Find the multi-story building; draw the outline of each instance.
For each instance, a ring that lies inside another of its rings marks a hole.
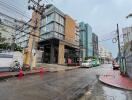
[[[40,35],[41,39],[39,43],[40,46],[44,48],[44,54],[43,52],[42,62],[47,63],[51,63],[64,64],[68,63],[68,58],[70,58],[71,59],[73,63],[77,63],[79,55],[79,32],[78,34],[79,29],[77,28],[79,28],[74,19],[73,19],[69,16],[65,14],[54,6],[53,5],[50,7],[44,13],[45,16],[42,18],[41,25],[41,30]]]
[[[98,58],[98,36],[94,33],[92,33],[92,37],[93,49],[93,56],[97,58]]]
[[[19,46],[23,48],[26,48],[28,46],[29,34],[27,34],[29,31],[30,33],[30,30],[28,26],[28,25],[21,24],[20,26],[19,24],[19,28],[18,26],[19,30],[21,30],[21,32],[19,31],[16,31],[15,34],[15,43]],[[23,31],[24,31],[24,32],[23,33]],[[26,32],[26,33],[25,33],[25,32]]]
[[[82,22],[79,24],[80,34],[80,44],[82,48],[81,51],[81,55],[84,60],[85,58],[86,57],[93,57],[93,47],[92,34],[92,29],[90,25],[88,24],[84,24],[86,23]]]
[[[45,63],[51,63],[62,64],[66,64],[68,63],[68,59],[71,59],[72,63],[77,63],[79,58],[79,26],[74,19],[73,19],[69,16],[65,14],[57,8],[54,6],[52,5],[45,10],[44,15],[41,20],[40,35],[40,37],[38,45],[39,47],[43,48],[42,61],[40,62]],[[27,47],[29,36],[29,34],[21,32],[21,33],[16,34],[16,43],[20,45],[22,47]],[[31,31],[25,25],[23,29],[27,31]]]
[[[112,53],[107,50],[104,46],[100,45],[99,44],[98,50],[99,48],[99,57],[103,64],[105,62],[103,61],[108,61],[112,60]]]
[[[6,39],[4,42],[7,43],[11,44],[13,41],[13,36],[15,32],[12,28],[10,28],[5,25],[0,24],[0,31],[1,37],[2,37]],[[0,21],[3,23],[4,23],[8,24],[12,26],[14,25],[9,23],[5,20],[7,19],[1,18],[0,17]]]
[[[132,77],[132,27],[127,27],[122,29],[123,34],[124,46],[124,54],[126,61],[126,72],[131,79]]]

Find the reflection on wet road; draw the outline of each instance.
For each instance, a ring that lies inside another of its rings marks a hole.
[[[56,73],[45,73],[43,77],[40,77],[40,75],[31,75],[23,77],[23,79],[21,80],[19,80],[16,78],[9,79],[5,81],[0,81],[0,100],[132,100],[132,92],[127,91],[123,91],[115,88],[110,87],[99,82],[97,78],[98,75],[105,75],[109,69],[110,70],[111,70],[110,65],[104,65],[100,67],[89,68],[91,69],[83,68],[81,68],[73,70],[67,71],[66,72],[64,71]],[[81,99],[80,97],[80,96],[85,93],[85,94]]]
[[[132,91],[125,90],[117,88],[112,87],[104,84],[100,82],[100,81],[96,79],[96,81],[92,84],[90,89],[85,93],[86,94],[79,99],[82,100],[132,100]],[[101,75],[103,73],[97,73]],[[97,70],[94,72],[97,74],[96,72]],[[106,67],[109,68],[111,67]],[[105,68],[104,66],[103,68]]]

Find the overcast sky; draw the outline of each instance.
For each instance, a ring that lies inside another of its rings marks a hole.
[[[121,30],[123,27],[132,26],[132,18],[128,19],[125,19],[126,16],[130,13],[132,13],[132,0],[46,0],[53,4],[65,13],[69,15],[73,18],[79,22],[83,21],[84,22],[90,24],[93,30],[93,32],[99,35],[99,39],[102,40],[111,38],[113,35],[112,31],[116,30],[116,25],[118,22],[120,29],[120,33],[122,33]],[[24,11],[26,11],[27,7],[27,1],[29,0],[0,0],[1,1],[3,1],[13,4]],[[101,42],[100,43],[104,45],[108,50],[112,52],[114,57],[117,55],[117,44],[113,44],[110,39],[109,41]],[[25,18],[24,16],[18,16]],[[26,13],[28,13],[27,11]]]

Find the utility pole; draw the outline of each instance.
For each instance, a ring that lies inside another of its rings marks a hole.
[[[120,68],[121,73],[123,73],[122,68],[121,59],[121,55],[120,44],[120,40],[119,31],[119,27],[117,23],[117,35],[118,47],[118,52],[119,54],[118,55]]]
[[[33,10],[31,24],[32,25],[35,27],[31,28],[31,32],[30,33],[34,35],[32,35],[29,35],[28,47],[29,48],[25,49],[24,54],[24,64],[29,65],[30,67],[30,69],[33,69],[31,68],[36,67],[36,54],[37,44],[39,40],[39,38],[32,36],[35,35],[35,36],[39,36],[40,34],[40,26],[41,18],[45,9],[44,7],[44,3],[43,5],[40,5],[40,2],[43,0],[38,0],[38,2],[37,2],[34,0],[29,0],[28,3],[32,3],[32,5],[29,5],[28,8],[29,10]]]

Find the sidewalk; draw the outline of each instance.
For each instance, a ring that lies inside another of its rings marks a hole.
[[[71,67],[67,66],[64,66],[51,64],[47,64],[43,65],[41,63],[41,66],[36,66],[38,67],[33,68],[33,70],[29,71],[23,71],[23,74],[26,75],[34,74],[41,73],[42,67],[43,69],[43,71],[46,72],[54,72],[65,71],[72,70],[80,67],[78,66]],[[0,72],[0,79],[8,78],[18,76],[19,74],[19,72]]]
[[[36,68],[41,67],[42,67],[48,71],[50,72],[54,72],[63,71],[75,69],[81,67],[79,66],[67,66],[55,64],[38,64]]]
[[[118,70],[119,71],[113,70],[112,70],[108,72],[107,75],[100,76],[99,79],[100,81],[108,85],[123,89],[132,90],[132,80],[127,77],[123,76],[120,75],[120,71]]]

